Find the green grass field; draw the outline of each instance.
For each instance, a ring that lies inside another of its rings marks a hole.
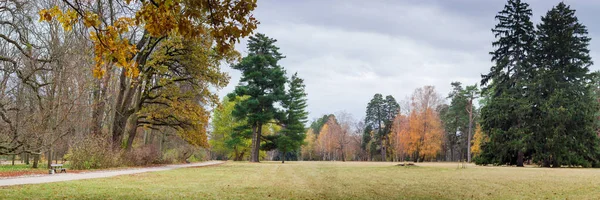
[[[290,162],[283,164],[276,162],[265,162],[258,164],[229,162],[220,166],[180,169],[160,172],[121,176],[110,178],[66,182],[47,184],[6,187],[0,188],[0,199],[37,199],[41,198],[58,199],[66,198],[71,199],[567,199],[600,199],[600,169],[553,169],[502,167],[479,167],[470,165],[465,169],[457,169],[457,164],[447,163],[420,163],[415,167],[399,167],[392,163],[370,162]]]

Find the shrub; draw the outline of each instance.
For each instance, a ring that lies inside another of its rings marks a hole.
[[[120,159],[120,153],[117,151],[113,151],[111,145],[106,139],[100,138],[89,137],[72,145],[69,149],[68,153],[64,156],[65,160],[70,161],[70,168],[75,169],[98,169],[105,168],[116,167],[121,165]]]
[[[125,154],[125,161],[126,159],[128,165],[137,166],[141,166],[153,164],[158,164],[163,163],[161,159],[160,153],[158,149],[155,145],[143,145],[145,146],[138,147],[133,149],[129,152]]]

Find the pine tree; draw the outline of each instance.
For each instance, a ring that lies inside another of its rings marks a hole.
[[[379,143],[380,151],[382,157],[381,160],[384,161],[385,159],[383,156],[385,154],[383,150],[382,152],[383,146],[383,141],[381,137],[383,134],[383,130],[382,128],[385,114],[384,113],[384,107],[385,103],[382,95],[377,92],[367,105],[365,120],[365,125],[375,129],[375,134],[374,139]]]
[[[373,98],[369,103],[367,107],[365,121],[365,125],[370,127],[376,129],[375,139],[379,144],[381,156],[381,160],[384,161],[386,160],[386,143],[388,134],[391,132],[391,129],[394,118],[400,111],[400,106],[393,97],[394,96],[388,95],[384,99],[382,94],[375,94]]]
[[[447,132],[446,136],[448,143],[451,155],[450,159],[455,162],[454,155],[456,149],[460,155],[459,159],[463,158],[464,153],[464,149],[461,147],[466,143],[465,132],[467,132],[468,120],[467,100],[463,94],[464,90],[462,83],[458,82],[451,82],[453,89],[449,94],[447,98],[451,100],[447,111],[439,116],[443,119],[445,130]]]
[[[308,113],[305,110],[307,106],[306,99],[305,86],[302,79],[298,77],[296,72],[291,78],[289,84],[289,90],[282,104],[282,105],[285,110],[285,115],[280,123],[283,124],[283,128],[276,140],[278,150],[280,151],[282,163],[284,163],[286,157],[286,153],[291,151],[298,150],[303,143],[305,136],[306,138],[305,131],[306,131],[305,124],[307,121],[307,117]]]
[[[533,85],[536,95],[531,96],[531,101],[535,103],[536,112],[535,119],[540,125],[533,130],[534,136],[534,152],[533,161],[541,163],[546,167],[559,167],[563,165],[588,167],[599,164],[599,141],[596,133],[595,116],[598,106],[590,83],[594,80],[588,68],[592,63],[588,47],[590,39],[586,27],[580,23],[575,15],[575,10],[561,2],[542,17],[542,22],[537,26],[538,50],[535,57],[538,65],[538,71]]]
[[[460,144],[459,151],[461,154],[461,159],[464,151],[466,151],[467,162],[471,162],[471,151],[470,153],[472,130],[476,115],[476,109],[474,108],[473,101],[478,98],[479,91],[476,85],[473,85],[463,88],[461,82],[452,82],[453,90],[448,97],[451,101],[448,111],[441,116],[444,120],[447,133],[447,137],[451,150],[451,154],[453,154],[454,147]]]
[[[287,80],[285,76],[285,71],[276,63],[285,56],[279,53],[279,48],[274,44],[277,40],[268,37],[260,33],[249,38],[248,45],[248,55],[241,60],[241,62],[233,66],[233,68],[242,71],[242,76],[240,80],[240,84],[236,87],[234,92],[229,94],[229,99],[235,99],[235,96],[248,96],[248,98],[236,104],[233,114],[238,118],[245,119],[252,129],[252,135],[251,162],[259,162],[259,154],[262,130],[262,126],[275,118],[280,112],[273,104],[280,102],[285,98],[285,84]]]
[[[482,164],[507,164],[523,166],[523,162],[530,154],[530,148],[528,144],[531,137],[527,122],[531,112],[531,107],[527,101],[528,90],[526,86],[529,82],[534,71],[530,56],[534,50],[535,35],[533,23],[531,21],[532,11],[527,3],[517,0],[509,0],[503,9],[495,16],[499,22],[492,31],[497,39],[493,44],[496,50],[490,53],[495,64],[487,75],[482,75],[482,85],[488,86],[483,90],[493,90],[488,103],[481,109],[482,124],[482,130],[489,135],[490,141],[483,146],[483,151],[477,163]]]

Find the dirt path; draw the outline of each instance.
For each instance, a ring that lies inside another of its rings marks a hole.
[[[34,184],[56,182],[87,179],[103,178],[116,176],[149,172],[162,171],[190,167],[195,167],[215,165],[225,163],[221,161],[208,161],[208,162],[174,165],[170,165],[158,167],[154,167],[142,168],[119,170],[109,171],[100,171],[85,173],[61,173],[52,175],[48,175],[29,177],[25,177],[5,179],[0,179],[0,187],[7,186],[19,185],[28,184]]]

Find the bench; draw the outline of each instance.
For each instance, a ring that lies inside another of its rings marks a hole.
[[[55,174],[56,172],[57,174],[57,170],[59,171],[58,173],[63,173],[61,172],[67,173],[65,168],[63,168],[63,164],[51,164],[51,170],[53,170]]]

